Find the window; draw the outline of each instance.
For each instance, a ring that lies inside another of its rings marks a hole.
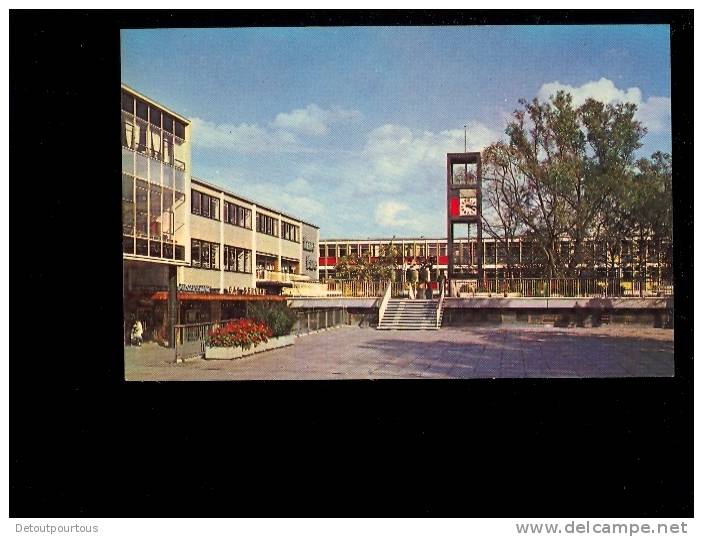
[[[219,220],[219,199],[192,189],[192,213],[217,220]]]
[[[202,241],[197,239],[191,239],[191,266],[200,268],[218,270],[220,269],[220,249],[219,244],[206,241]],[[176,247],[176,257],[178,260],[178,247]],[[227,265],[227,260],[225,257],[225,265]],[[227,252],[225,249],[225,256]]]
[[[161,126],[161,111],[157,108],[156,108],[152,106],[150,108],[150,115],[149,122],[153,125],[160,128]]]
[[[181,139],[185,139],[185,124],[180,121],[176,120],[175,123],[175,135]]]
[[[123,253],[132,254],[134,253],[134,238],[130,236],[123,236]]]
[[[144,239],[136,239],[136,253],[137,255],[146,256],[148,255],[148,240]]]
[[[122,116],[122,128],[121,132],[122,140],[122,146],[130,148],[130,149],[134,147],[134,140],[135,134],[134,119],[132,115],[123,113]]]
[[[169,133],[173,133],[174,131],[174,119],[170,116],[169,115],[164,113],[162,116],[163,118],[163,130]]]
[[[173,191],[164,187],[163,192],[162,228],[162,231],[164,240],[172,240],[172,236],[174,232],[174,223],[175,215],[173,209]]]
[[[147,236],[148,228],[148,189],[146,181],[137,180],[136,185],[136,234],[140,236]]]
[[[477,163],[462,164],[456,163],[452,164],[452,185],[464,185],[475,184],[477,180]]]
[[[251,250],[225,245],[224,250],[224,269],[227,271],[234,272],[251,273]]]
[[[137,99],[136,104],[137,104],[136,109],[136,114],[138,118],[145,120],[143,121],[148,121],[148,105],[142,101]]]
[[[161,257],[161,242],[152,240],[150,241],[149,242],[149,255],[152,257]]]
[[[132,114],[134,113],[134,97],[128,93],[123,91],[121,97],[121,109]]]
[[[162,131],[163,135],[163,161],[171,165],[175,164],[174,163],[174,159],[173,138],[171,135],[167,134]]]
[[[223,212],[224,222],[251,229],[251,210],[240,206],[231,202],[225,201],[224,204]]]
[[[201,193],[197,191],[193,190],[192,193],[192,213],[195,214],[201,214]]]
[[[295,242],[300,242],[298,241],[299,231],[299,227],[295,225],[291,224],[287,222],[281,222],[282,236],[284,239]]]
[[[274,236],[278,236],[278,228],[277,221],[274,217],[260,213],[257,213],[257,231],[270,235]]]
[[[210,250],[211,264],[211,268],[215,270],[220,270],[219,244],[211,244]]]
[[[162,207],[161,209],[161,188],[152,186],[150,190],[150,214],[149,218],[150,224],[149,226],[150,230],[150,237],[156,239],[160,239],[161,233]]]
[[[210,200],[210,217],[216,220],[220,220],[219,213],[219,200],[211,197]]]
[[[237,249],[236,256],[237,257],[236,270],[239,272],[244,272],[244,250],[242,249]]]
[[[191,265],[194,267],[200,267],[200,241],[193,239],[191,242]]]
[[[203,241],[201,243],[201,267],[206,269],[210,269],[210,243]]]
[[[149,151],[151,156],[157,159],[161,160],[162,152],[162,146],[161,129],[157,127],[150,126],[149,131]]]

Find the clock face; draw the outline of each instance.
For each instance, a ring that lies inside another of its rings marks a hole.
[[[475,216],[477,213],[477,201],[475,197],[461,197],[460,199],[459,214],[462,216]]]

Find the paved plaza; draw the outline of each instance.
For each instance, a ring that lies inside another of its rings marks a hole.
[[[125,347],[125,371],[127,380],[192,380],[311,379],[500,378],[674,376],[674,353],[673,330],[641,327],[610,326],[595,328],[569,328],[525,327],[443,328],[437,331],[378,331],[372,328],[341,327],[297,338],[295,345],[230,361],[197,360],[175,364],[172,350],[149,344],[137,348]]]

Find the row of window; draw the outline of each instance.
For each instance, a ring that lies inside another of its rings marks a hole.
[[[278,237],[278,220],[275,218],[265,214],[261,213],[257,213],[257,231],[266,234]]]
[[[147,237],[157,240],[162,240],[172,241],[176,226],[175,217],[175,207],[183,202],[185,198],[184,194],[165,187],[150,184],[144,181],[123,173],[122,178],[122,212],[123,234],[140,237]]]
[[[127,113],[123,113],[121,133],[122,146],[181,169],[185,169],[185,162],[187,157],[185,141],[154,126],[134,117]]]
[[[218,270],[220,269],[220,257],[219,252],[221,246],[217,243],[213,243],[196,239],[191,239],[191,265],[198,268]]]
[[[191,239],[191,266],[199,268],[215,270],[220,270],[220,244],[196,239]],[[252,269],[252,251],[247,249],[225,245],[224,250],[223,266],[224,270],[232,272],[251,273]]]
[[[185,258],[185,249],[183,245],[179,245],[169,241],[150,240],[143,238],[136,238],[132,236],[123,235],[123,253],[128,254],[134,254],[144,256],[154,257],[164,259],[173,259],[183,261]]]
[[[135,176],[145,180],[155,185],[162,185],[165,187],[172,188],[180,192],[185,192],[186,171],[165,165],[159,161],[145,156],[139,153],[123,148],[122,151],[122,172],[131,176]]]
[[[220,207],[218,198],[193,189],[191,198],[192,210],[193,214],[220,221]],[[230,202],[224,201],[223,215],[225,223],[236,225],[248,229],[252,229],[252,210]],[[257,231],[266,234],[278,237],[278,220],[274,217],[261,213],[257,213]],[[300,230],[299,226],[286,222],[282,222],[282,228],[283,238],[294,242],[300,242]]]
[[[216,220],[220,220],[219,209],[219,199],[204,193],[192,189],[192,196],[191,200],[192,208],[192,213],[198,215]]]
[[[282,232],[282,238],[291,241],[295,242],[299,242],[299,226],[283,221],[281,222]]]
[[[224,270],[233,272],[252,273],[252,252],[251,250],[225,245],[224,248]]]
[[[224,201],[224,222],[235,225],[248,229],[252,229],[252,225],[251,220],[252,210],[230,202]]]
[[[122,91],[121,104],[122,110],[134,115],[156,127],[162,128],[164,132],[174,134],[182,139],[185,139],[185,125],[184,123],[158,108],[148,104],[140,99],[125,91]]]

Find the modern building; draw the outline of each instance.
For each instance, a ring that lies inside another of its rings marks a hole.
[[[190,264],[189,202],[191,162],[190,121],[149,98],[122,84],[121,94],[122,214],[123,289],[125,298],[125,322],[134,317],[151,321],[157,316],[167,323],[175,324],[177,318],[176,294],[177,290],[177,270]],[[144,291],[155,289],[168,291],[169,300],[155,308],[153,304],[145,303]]]
[[[405,281],[405,268],[414,264],[433,263],[432,279],[436,280],[439,272],[448,270],[448,242],[446,238],[393,238],[369,239],[324,239],[320,241],[320,279],[325,282],[335,277],[335,267],[339,259],[352,254],[371,259],[380,256],[382,247],[392,242],[403,254],[399,260],[398,281]],[[474,239],[455,239],[454,246],[455,264],[466,266],[477,266],[479,257],[482,261],[484,278],[489,279],[512,277],[519,278],[541,277],[542,273],[539,265],[542,257],[536,247],[531,241],[521,238],[509,242],[507,252],[504,242],[484,235],[480,242]],[[583,268],[593,277],[616,277],[630,280],[636,272],[636,241],[623,241],[614,259],[607,251],[603,242],[587,241],[583,248],[586,253]],[[649,278],[670,278],[671,268],[664,262],[663,247],[658,247],[649,240],[646,244],[647,274]],[[565,238],[561,243],[562,255],[566,257],[573,253],[573,242]]]
[[[168,340],[172,335],[171,327],[179,323],[201,322],[241,316],[246,303],[255,300],[267,300],[299,282],[318,282],[319,228],[281,211],[245,198],[214,184],[191,176],[191,124],[189,120],[123,84],[121,93],[123,266],[125,333],[135,318],[141,320],[147,337]]]
[[[179,269],[179,282],[204,294],[220,294],[220,312],[213,310],[212,300],[192,300],[184,306],[183,322],[196,322],[221,318],[233,318],[241,315],[241,300],[250,300],[252,295],[279,295],[284,288],[293,286],[298,282],[316,282],[319,278],[317,263],[318,254],[319,228],[288,214],[248,199],[198,178],[192,177],[190,197],[191,204],[190,225],[190,265]]]

